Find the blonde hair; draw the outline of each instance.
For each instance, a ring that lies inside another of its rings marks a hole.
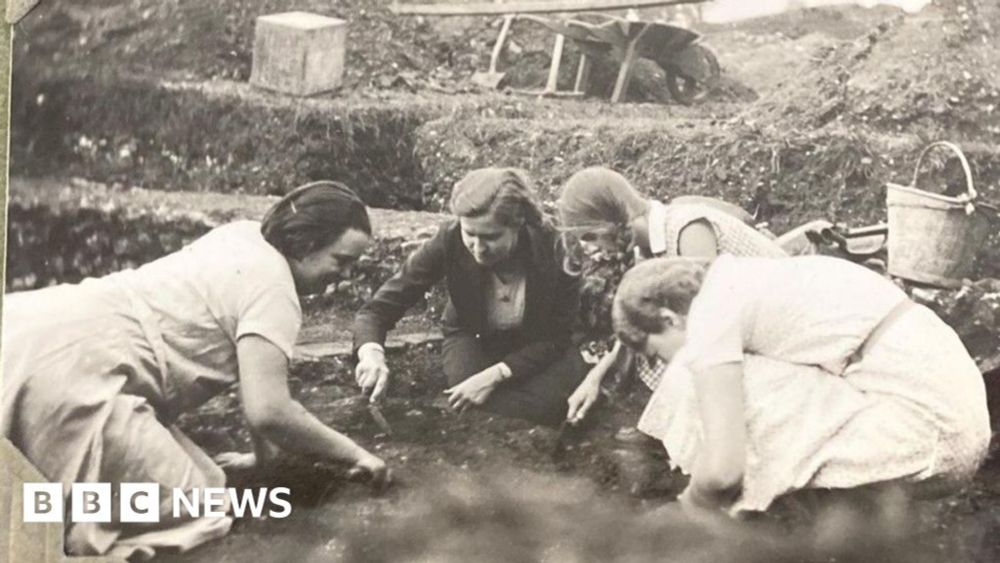
[[[610,169],[602,167],[591,167],[579,171],[572,175],[563,186],[557,205],[561,225],[567,228],[590,227],[625,227],[636,217],[643,215],[649,211],[649,201],[632,186],[624,176]]]

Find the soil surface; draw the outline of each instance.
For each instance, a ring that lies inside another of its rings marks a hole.
[[[906,517],[884,522],[861,517],[836,503],[819,504],[802,513],[802,507],[779,506],[774,514],[738,522],[693,522],[674,511],[670,502],[683,487],[687,478],[671,470],[658,451],[619,444],[611,437],[619,426],[633,424],[649,392],[636,387],[618,390],[596,415],[592,427],[562,437],[557,429],[537,427],[472,411],[457,416],[441,400],[444,383],[437,358],[438,346],[432,341],[389,353],[395,384],[381,409],[393,433],[384,433],[359,397],[345,357],[299,362],[292,380],[294,393],[311,412],[382,456],[393,468],[397,484],[376,496],[362,483],[346,481],[343,468],[287,459],[274,473],[232,475],[237,486],[290,486],[294,508],[288,520],[240,520],[230,535],[178,558],[183,561],[301,560],[442,561],[613,561],[659,560],[666,555],[677,561],[813,561],[850,560],[925,561],[993,561],[1000,555],[1000,465],[989,463],[969,488],[958,495],[936,500],[911,501],[905,508]],[[235,394],[220,397],[182,421],[182,427],[211,453],[249,447]]]

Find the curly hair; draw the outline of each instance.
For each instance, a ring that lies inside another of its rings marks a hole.
[[[693,299],[700,291],[707,267],[704,260],[685,258],[658,258],[640,263],[625,274],[615,296],[612,312],[612,320],[616,335],[625,344],[635,349],[643,349],[648,335],[661,333],[665,327],[660,309],[666,308],[680,315],[687,315]]]

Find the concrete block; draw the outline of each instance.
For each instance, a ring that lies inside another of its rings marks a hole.
[[[336,89],[341,85],[343,76],[346,44],[347,24],[344,20],[303,12],[289,12],[258,17],[256,21],[252,71],[250,81],[255,86],[298,96],[307,96]]]

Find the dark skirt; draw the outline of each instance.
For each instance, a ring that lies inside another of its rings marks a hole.
[[[568,346],[563,356],[540,372],[501,382],[482,406],[484,410],[504,416],[523,419],[539,424],[556,427],[565,419],[568,408],[567,400],[591,368],[584,361],[576,347]],[[442,347],[444,373],[451,387],[501,361],[509,353],[526,344],[522,336],[516,331],[491,334],[477,335],[458,330],[448,330],[445,335]]]

